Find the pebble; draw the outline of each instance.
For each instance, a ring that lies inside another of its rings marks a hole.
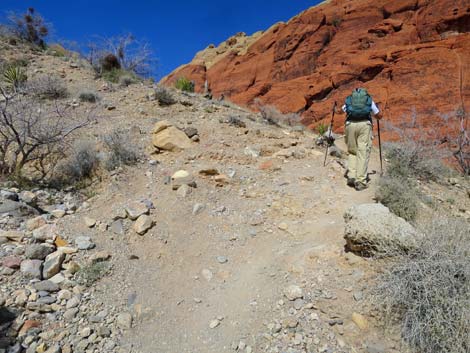
[[[132,326],[132,320],[133,322],[132,316],[131,314],[127,312],[123,312],[118,315],[116,319],[117,326],[123,329],[130,329]]]
[[[217,319],[213,319],[215,320],[211,320],[209,324],[209,328],[212,329],[213,329],[219,326],[221,322]]]
[[[48,280],[44,280],[44,281],[37,282],[33,284],[33,286],[37,291],[56,292],[59,290],[59,286],[55,283],[52,282]]]
[[[224,256],[217,256],[216,260],[217,258],[217,260],[220,264],[224,264],[228,262],[228,258]]]
[[[150,216],[143,214],[145,215],[140,215],[134,224],[133,228],[135,232],[141,235],[145,234],[148,230],[152,228],[154,224],[154,222]]]
[[[284,294],[290,301],[294,301],[295,300],[303,297],[303,292],[301,288],[299,286],[295,285],[291,285],[284,289]]]
[[[85,225],[89,228],[93,228],[96,224],[97,223],[96,219],[89,217],[85,216],[84,219]]]
[[[87,250],[91,249],[95,247],[95,244],[92,242],[90,237],[88,236],[77,236],[79,237],[75,238],[75,244],[79,250]]]

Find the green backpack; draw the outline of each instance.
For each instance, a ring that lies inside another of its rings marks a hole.
[[[345,102],[346,108],[347,118],[348,120],[357,121],[363,120],[370,119],[370,115],[372,110],[372,99],[368,93],[366,89],[360,88],[354,90],[351,95],[347,97]]]

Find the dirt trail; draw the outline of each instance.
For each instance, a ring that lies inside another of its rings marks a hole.
[[[102,283],[103,296],[120,297],[136,315],[135,326],[126,336],[124,342],[132,352],[231,352],[241,339],[257,352],[264,351],[261,334],[267,322],[274,317],[274,309],[282,296],[282,291],[289,284],[307,285],[306,279],[319,276],[325,268],[316,266],[319,258],[339,264],[343,248],[343,213],[351,205],[372,201],[373,188],[359,193],[346,186],[342,167],[331,157],[326,168],[322,167],[323,156],[320,150],[312,154],[302,159],[282,159],[279,170],[271,172],[258,169],[259,160],[243,165],[223,160],[209,163],[224,172],[235,171],[232,183],[223,187],[217,187],[206,178],[198,178],[198,187],[187,198],[181,199],[162,182],[163,177],[181,168],[197,173],[198,168],[208,163],[193,160],[189,163],[182,158],[175,159],[173,155],[163,155],[156,167],[143,166],[135,169],[113,184],[94,202],[91,214],[99,218],[106,207],[117,208],[131,200],[147,198],[154,202],[155,210],[151,212],[157,226],[143,237],[133,235],[120,242],[117,235],[103,247],[116,247],[114,276]],[[237,142],[231,131],[222,140],[230,143],[234,149],[243,149],[243,141]],[[204,210],[198,215],[192,214],[193,205],[199,202],[204,204]],[[220,324],[214,329],[209,328],[211,320],[220,320]],[[219,263],[217,256],[227,257],[227,263]],[[128,260],[132,254],[138,260]]]

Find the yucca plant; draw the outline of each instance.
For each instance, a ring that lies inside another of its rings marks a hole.
[[[19,66],[10,66],[5,69],[4,70],[2,74],[3,78],[3,80],[15,90],[17,90],[21,84],[25,82],[27,80],[27,76],[23,68]]]

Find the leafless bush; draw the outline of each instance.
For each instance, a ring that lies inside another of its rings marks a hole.
[[[402,158],[402,163],[414,177],[424,180],[441,181],[453,171],[445,165],[443,161],[451,162],[453,157],[462,173],[467,174],[470,172],[470,139],[468,133],[468,120],[465,113],[462,108],[453,113],[440,116],[441,120],[441,127],[437,126],[425,129],[420,122],[416,111],[412,112],[410,120],[397,125],[388,123],[384,126],[399,139],[399,143],[403,147],[398,150],[393,151],[394,147],[391,145],[392,153],[398,153]]]
[[[49,32],[50,25],[46,23],[42,16],[36,12],[34,8],[30,7],[24,14],[11,13],[8,15],[11,24],[9,27],[11,32],[17,37],[27,42],[32,44],[37,45],[42,48],[46,47],[44,39],[48,36]]]
[[[163,86],[158,86],[155,90],[155,96],[160,106],[167,106],[175,104],[177,102],[170,91],[170,90]]]
[[[8,95],[0,86],[0,92],[3,98],[0,104],[0,173],[20,175],[25,166],[34,166],[39,164],[44,171],[42,177],[52,172],[57,156],[62,156],[65,145],[73,133],[89,123],[91,114],[84,118],[78,118],[72,115],[69,107],[63,106],[58,103],[45,105],[31,97],[18,93]]]
[[[108,152],[108,153],[104,162],[106,170],[112,170],[122,165],[131,165],[136,163],[138,159],[138,153],[132,145],[130,145],[130,140],[128,136],[124,133],[118,130],[114,130],[111,134],[106,135],[103,139],[104,144]]]
[[[290,113],[284,114],[275,107],[270,105],[263,105],[260,100],[256,100],[255,103],[260,112],[262,119],[268,123],[279,127],[282,126],[294,126],[300,124],[300,116],[295,113]]]
[[[25,88],[25,92],[38,98],[43,99],[55,100],[65,98],[67,98],[69,94],[67,88],[62,80],[57,77],[46,75],[38,77],[27,82]]]
[[[106,67],[103,67],[103,59],[112,57],[117,60],[109,69],[122,69],[143,76],[147,76],[152,70],[152,66],[155,61],[152,50],[147,42],[137,40],[131,33],[128,34],[109,38],[97,37],[93,42],[88,44],[88,52],[87,59],[92,66],[99,72],[106,71]]]
[[[420,240],[416,249],[407,254],[400,254],[387,264],[386,269],[379,277],[372,297],[375,305],[384,313],[388,325],[400,324],[403,339],[413,351],[421,353],[468,353],[470,349],[470,336],[467,331],[470,326],[470,247],[470,226],[467,221],[443,218],[429,222],[422,232],[425,236]]]
[[[99,165],[98,150],[97,152],[96,146],[92,141],[86,140],[78,140],[73,145],[66,159],[65,158],[58,167],[58,179],[60,180],[61,184],[68,185],[79,182],[86,178],[90,178],[97,169]]]

